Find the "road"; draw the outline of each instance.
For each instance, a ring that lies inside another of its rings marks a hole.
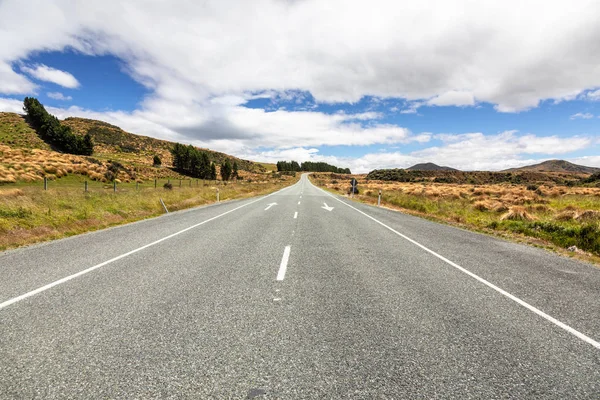
[[[34,246],[0,253],[0,398],[259,398],[305,399],[322,398],[486,398],[600,398],[600,269],[544,251],[337,197],[314,187],[304,175],[297,184],[268,196],[176,212],[153,219]]]

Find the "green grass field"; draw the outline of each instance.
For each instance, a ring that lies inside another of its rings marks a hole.
[[[195,180],[169,180],[173,187],[170,191],[163,187],[168,179],[159,179],[155,189],[153,180],[138,184],[134,182],[118,184],[116,193],[112,184],[92,181],[88,181],[88,192],[84,191],[85,176],[70,175],[58,180],[48,182],[48,190],[43,190],[43,183],[20,182],[0,187],[0,250],[16,247],[37,242],[75,235],[85,232],[156,216],[165,213],[159,200],[162,199],[169,211],[174,211],[216,202],[217,188],[221,201],[250,197],[269,193],[294,183],[296,179],[275,180],[260,182],[223,182]]]

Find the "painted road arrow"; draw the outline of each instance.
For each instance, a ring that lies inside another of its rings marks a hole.
[[[331,211],[335,208],[334,207],[330,207],[325,203],[324,202],[324,206],[320,207],[327,210],[327,211]]]
[[[266,211],[272,207],[273,206],[277,205],[277,203],[271,203],[265,208],[265,212]]]

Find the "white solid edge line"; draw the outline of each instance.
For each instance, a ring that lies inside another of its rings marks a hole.
[[[56,286],[93,271],[104,266],[162,242],[209,222],[264,199],[282,191],[290,188],[294,185],[292,185],[270,194],[260,197],[260,198],[242,205],[233,209],[174,233],[155,241],[133,250],[96,265],[43,286],[21,295],[0,303],[0,310],[13,304],[45,291]]]
[[[295,212],[294,217],[292,218],[297,219],[298,215],[298,212]]]
[[[417,246],[455,268],[475,279],[531,311],[573,335],[599,349],[600,349],[600,343],[560,321],[513,295],[484,279],[460,266],[421,244],[399,232],[371,216],[327,192],[320,188],[315,186],[315,187],[336,200],[362,214],[401,237]]]
[[[289,259],[291,248],[289,245],[285,247],[283,255],[277,276],[277,281],[281,281],[284,280],[287,268],[287,266]]]

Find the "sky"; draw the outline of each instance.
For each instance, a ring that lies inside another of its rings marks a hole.
[[[216,150],[254,161],[273,162],[280,160],[323,161],[361,173],[380,168],[405,168],[421,161],[467,170],[501,170],[557,158],[585,165],[600,167],[600,11],[600,1],[512,1],[492,2],[473,0],[407,1],[301,0],[205,1],[183,0],[104,0],[100,2],[69,0],[0,0],[0,111],[21,112],[24,96],[35,96],[58,118],[73,116],[103,120],[135,133]]]

